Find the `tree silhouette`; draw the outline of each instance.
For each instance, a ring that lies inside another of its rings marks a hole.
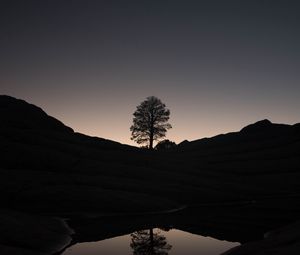
[[[152,228],[148,230],[137,231],[131,234],[131,243],[130,245],[133,250],[133,254],[136,255],[168,255],[168,251],[173,247],[171,245],[167,243],[166,237],[161,234],[158,232],[154,233]]]
[[[167,130],[172,127],[168,122],[170,114],[170,110],[166,108],[165,104],[162,103],[161,100],[153,96],[149,96],[140,105],[138,105],[136,110],[133,114],[134,116],[133,120],[133,124],[130,128],[131,134],[131,139],[135,141],[139,144],[148,144],[148,148],[151,149],[153,148],[153,141],[158,140],[165,137]]]

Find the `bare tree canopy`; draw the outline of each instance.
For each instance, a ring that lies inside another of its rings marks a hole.
[[[138,105],[136,110],[133,114],[134,116],[133,120],[133,124],[130,128],[131,134],[131,139],[135,141],[139,144],[148,144],[148,148],[151,149],[153,148],[153,142],[165,137],[168,129],[173,128],[168,122],[170,114],[170,110],[166,108],[165,104],[161,102],[161,100],[153,96],[149,96],[140,105]]]

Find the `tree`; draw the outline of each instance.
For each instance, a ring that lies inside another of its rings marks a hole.
[[[166,136],[166,131],[172,127],[168,122],[170,114],[170,110],[166,108],[166,105],[161,102],[161,100],[153,96],[149,96],[140,105],[138,105],[136,110],[133,114],[134,116],[133,120],[133,124],[130,128],[131,134],[131,139],[135,141],[139,144],[148,144],[148,148],[151,149],[153,148],[153,142],[162,138]]]

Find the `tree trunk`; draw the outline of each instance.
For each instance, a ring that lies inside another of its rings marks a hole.
[[[149,143],[149,149],[152,150],[153,148],[153,134],[150,134]]]
[[[151,228],[149,229],[150,235],[150,246],[151,254],[153,254],[154,248],[154,241],[153,228]]]
[[[149,144],[149,149],[152,150],[153,148],[153,142],[154,132],[154,128],[153,117],[151,117],[151,124],[150,129]]]

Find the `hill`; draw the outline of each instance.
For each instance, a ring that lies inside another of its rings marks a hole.
[[[0,96],[0,140],[1,144],[0,151],[0,198],[2,219],[9,218],[10,225],[0,220],[0,224],[10,230],[16,223],[20,227],[17,218],[22,219],[27,222],[44,222],[48,226],[46,215],[51,215],[50,222],[55,217],[95,216],[117,214],[130,214],[166,211],[184,206],[191,208],[202,208],[206,206],[218,206],[219,210],[222,206],[246,204],[250,206],[241,210],[231,210],[227,213],[222,209],[207,221],[215,222],[227,228],[239,222],[247,222],[247,226],[265,229],[271,226],[278,226],[296,220],[300,206],[299,196],[300,192],[299,182],[300,172],[300,124],[290,125],[274,124],[267,120],[260,121],[244,128],[240,131],[180,144],[175,150],[163,152],[147,151],[101,138],[87,136],[76,132],[58,120],[48,115],[41,109],[24,101],[7,96]],[[4,231],[0,236],[0,243],[6,247],[24,247],[23,238],[17,238],[12,231],[8,238]],[[272,214],[271,220],[265,221],[267,215]],[[44,229],[37,229],[36,233],[43,233]],[[25,245],[31,247],[32,243],[28,241]],[[66,229],[63,233],[69,233]]]

